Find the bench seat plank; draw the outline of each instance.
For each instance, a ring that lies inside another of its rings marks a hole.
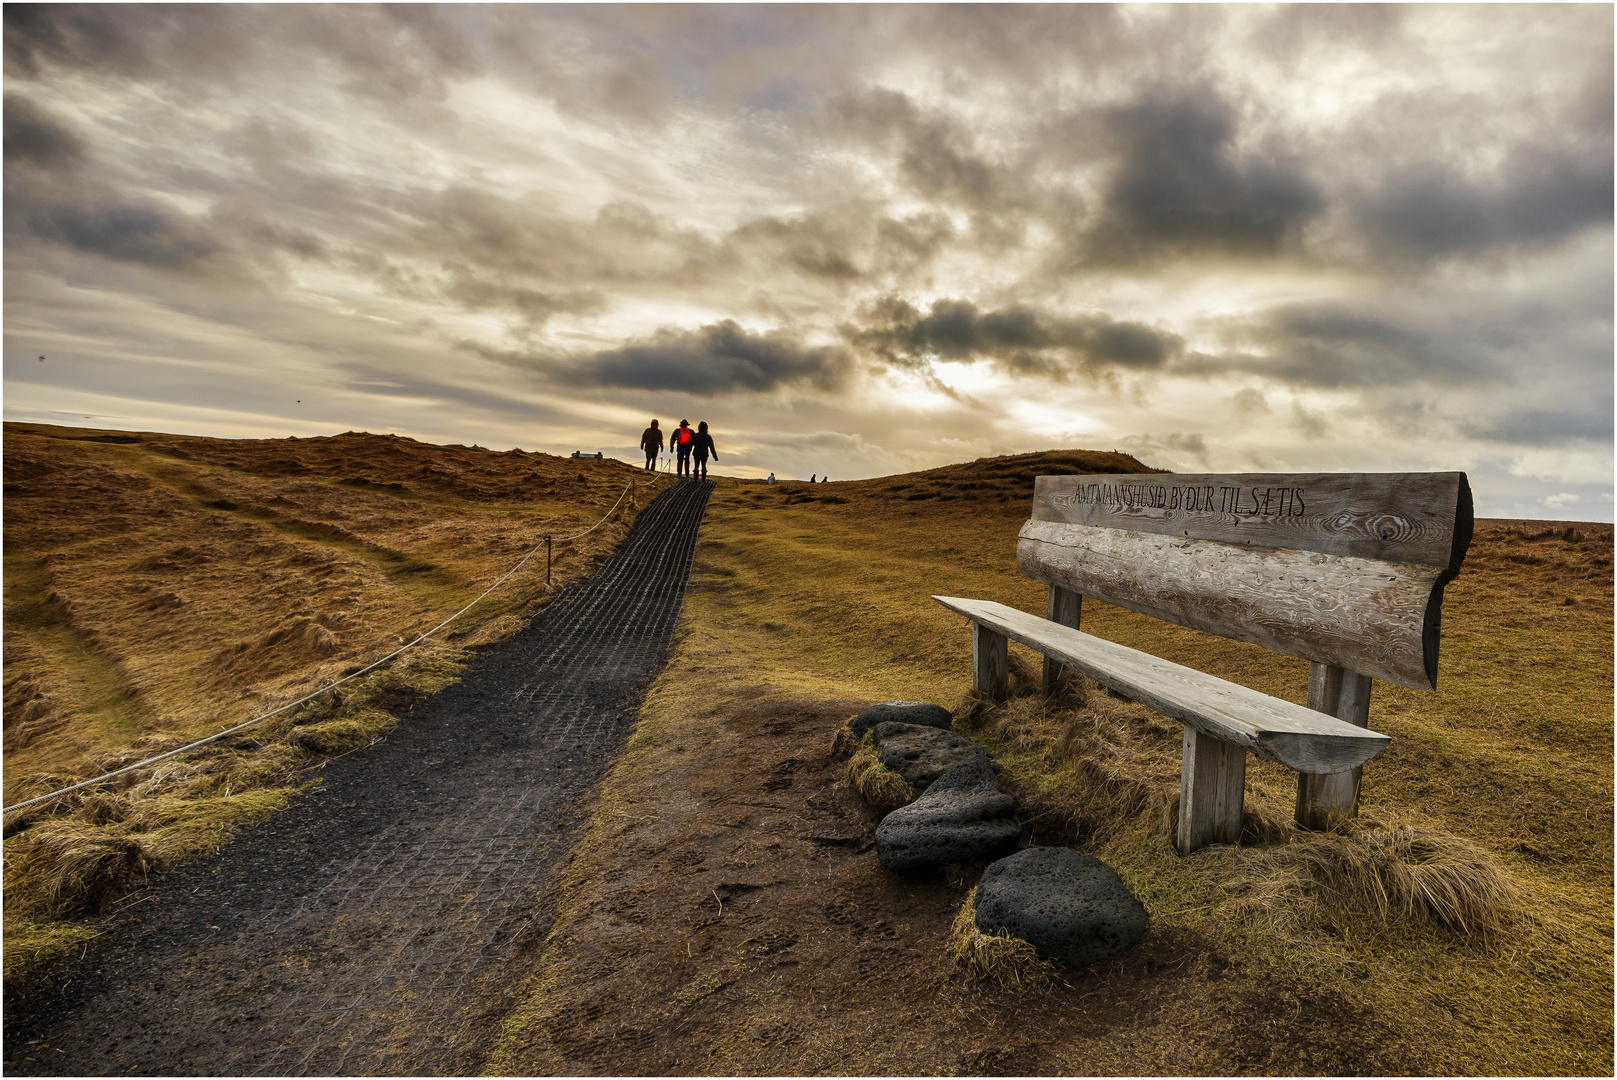
[[[1230,743],[1303,773],[1328,774],[1353,770],[1379,753],[1390,741],[1390,737],[1213,676],[991,601],[934,596],[939,603],[975,622],[1055,658],[1099,682],[1209,736]]]

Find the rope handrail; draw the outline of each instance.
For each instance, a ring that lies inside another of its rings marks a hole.
[[[373,670],[424,641],[457,619],[490,594],[523,567],[539,550],[540,546],[549,544],[552,538],[547,536],[484,592],[440,623],[394,651],[332,683],[271,711],[169,751],[107,773],[4,808],[0,812],[1,817],[161,762],[222,738],[305,703]],[[568,537],[555,538],[559,540],[573,540],[588,534],[604,525],[639,481],[631,481],[605,515],[588,529]]]

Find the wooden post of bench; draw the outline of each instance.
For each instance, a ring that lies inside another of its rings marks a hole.
[[[1047,619],[1073,629],[1080,629],[1082,595],[1057,585],[1049,585],[1047,599]],[[1042,692],[1047,697],[1054,693],[1063,664],[1046,653],[1043,660]]]
[[[1337,822],[1356,817],[1363,770],[1362,765],[1349,771],[1330,774],[1299,773],[1295,817],[1298,825],[1308,830],[1327,831]],[[1313,662],[1311,666],[1308,697],[1308,707],[1367,729],[1372,678],[1336,666]]]
[[[1245,748],[1209,736],[1187,726],[1184,733],[1182,760],[1180,812],[1177,833],[1177,849],[1184,855],[1211,843],[1237,844],[1241,835],[1246,757]]]
[[[1006,636],[974,621],[972,639],[973,688],[997,704],[1008,700],[1008,641]]]

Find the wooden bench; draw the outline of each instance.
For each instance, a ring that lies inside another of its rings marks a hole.
[[[1016,553],[1023,572],[1049,586],[1046,619],[992,601],[935,596],[973,624],[973,687],[998,702],[1007,697],[1007,639],[1043,652],[1046,693],[1063,665],[1185,724],[1177,846],[1184,854],[1211,843],[1235,843],[1240,836],[1247,751],[1298,771],[1297,822],[1313,830],[1356,815],[1362,766],[1389,744],[1389,737],[1367,729],[1371,680],[1435,690],[1443,590],[1460,569],[1474,526],[1471,493],[1464,473],[1040,476],[1036,481],[1032,516],[1020,532]],[[1223,637],[1254,643],[1311,661],[1307,708],[1082,632],[1078,627],[1084,595]]]

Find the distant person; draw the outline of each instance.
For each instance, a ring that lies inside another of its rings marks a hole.
[[[682,418],[678,429],[671,435],[670,440],[671,449],[676,453],[676,474],[683,477],[690,475],[690,456],[695,433],[690,428],[688,420]]]
[[[775,475],[772,471],[768,477],[766,481],[767,484],[776,484],[777,482]]]
[[[810,484],[818,482],[816,480],[817,474],[811,474]]]
[[[664,437],[659,427],[658,420],[652,419],[649,426],[642,435],[641,446],[646,454],[645,468],[655,470],[657,463],[657,459],[664,447]]]
[[[708,425],[706,421],[701,421],[699,425],[698,433],[692,438],[692,444],[695,461],[696,474],[695,478],[705,480],[707,476],[707,461],[710,454],[716,460],[717,455],[712,437],[708,431]]]

